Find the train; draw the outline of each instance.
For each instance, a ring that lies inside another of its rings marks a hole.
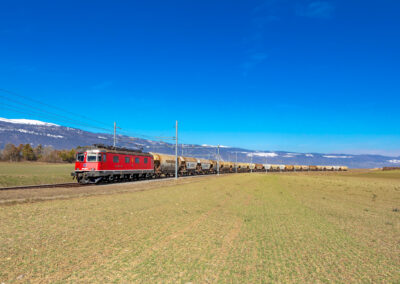
[[[208,174],[227,173],[270,172],[323,171],[347,171],[349,167],[343,166],[327,166],[305,165],[283,165],[248,163],[237,163],[226,161],[221,161],[199,158],[180,156],[176,157],[172,155],[142,151],[116,147],[100,145],[95,145],[83,148],[76,153],[75,169],[71,174],[79,183],[83,184],[107,182],[131,181],[141,179],[146,179],[166,177],[171,177],[175,175],[175,170],[176,161],[178,164],[178,176],[204,175]]]

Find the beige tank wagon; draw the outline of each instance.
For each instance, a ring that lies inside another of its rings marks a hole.
[[[285,171],[294,171],[294,165],[285,165]]]
[[[239,163],[238,166],[238,172],[246,172],[250,171],[249,166],[248,164],[244,163]]]
[[[265,168],[263,164],[255,164],[255,171],[260,172],[265,171]]]
[[[309,168],[310,171],[317,171],[318,170],[317,166],[313,165],[310,165]]]
[[[300,165],[294,165],[293,168],[294,166],[294,171],[302,171],[302,166]]]
[[[348,167],[346,166],[340,166],[340,171],[348,171]]]
[[[302,171],[309,171],[309,166],[305,165],[302,165],[301,168]]]
[[[171,175],[175,173],[175,166],[176,162],[175,160],[175,156],[171,155],[162,154],[156,153],[151,153],[149,154],[153,155],[154,163],[155,174],[159,176],[162,173],[166,175]],[[180,168],[180,163],[178,158],[178,168]]]
[[[220,172],[224,173],[228,173],[231,172],[231,168],[233,167],[233,163],[224,161],[221,161],[219,162],[220,166]]]

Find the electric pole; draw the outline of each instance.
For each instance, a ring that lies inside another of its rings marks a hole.
[[[236,160],[235,167],[235,171],[237,174],[237,167],[238,169],[237,162],[237,151],[235,152],[236,156]]]
[[[114,139],[113,146],[115,149],[116,145],[116,122],[114,122]]]
[[[220,161],[220,157],[219,150],[220,146],[218,143],[217,152],[217,175],[220,175],[220,168],[219,163],[220,165],[219,159]]]
[[[265,157],[265,166],[266,174],[268,172],[267,165],[267,157]]]
[[[251,174],[253,169],[251,168],[253,168],[252,163],[253,158],[253,154],[251,154],[251,163],[250,164]]]
[[[178,122],[176,119],[176,134],[175,138],[176,142],[175,153],[175,163],[176,161],[175,168],[175,179],[179,178],[178,177]]]

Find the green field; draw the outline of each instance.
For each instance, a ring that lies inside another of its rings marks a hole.
[[[73,182],[72,178],[70,174],[74,169],[74,164],[61,164],[33,162],[0,162],[0,187],[45,184],[56,183]]]
[[[154,188],[138,192],[117,193],[113,191],[115,185],[94,188],[93,194],[100,188],[104,188],[100,195],[0,206],[0,282],[28,281],[35,282],[114,282],[172,283],[180,282],[207,283],[330,282],[400,282],[400,172],[389,174],[379,172],[373,176],[369,173],[335,173],[323,174],[303,173],[281,174],[243,174],[195,179],[189,183]],[[126,189],[134,190],[136,184],[125,184]],[[105,189],[110,189],[108,196],[103,193]]]

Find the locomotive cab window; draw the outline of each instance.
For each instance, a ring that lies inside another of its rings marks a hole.
[[[130,162],[130,158],[129,157],[125,157],[125,163],[129,163]]]
[[[147,164],[148,162],[148,158],[144,158],[144,163]]]
[[[102,160],[102,155],[100,154],[98,154],[98,161],[101,162]]]
[[[103,162],[106,162],[106,154],[103,154]]]
[[[119,157],[117,156],[113,156],[113,162],[115,163],[119,163]]]
[[[79,162],[84,162],[84,153],[78,153],[76,157],[76,161]]]
[[[138,164],[140,161],[139,157],[136,157],[135,159],[135,163]]]
[[[95,154],[88,154],[87,157],[87,162],[96,162],[97,158],[97,155]]]

